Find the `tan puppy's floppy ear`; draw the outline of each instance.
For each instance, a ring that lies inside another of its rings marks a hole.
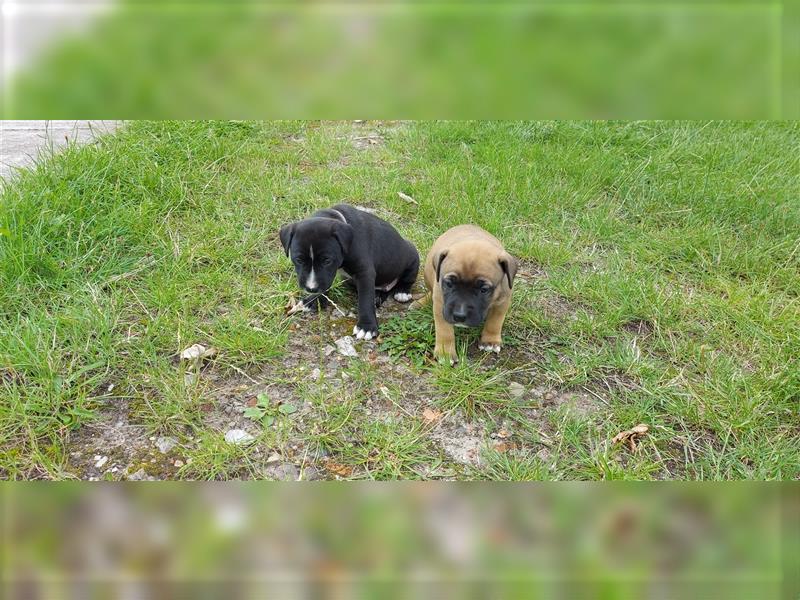
[[[508,281],[509,288],[511,289],[513,280],[516,276],[518,265],[518,261],[505,251],[498,259],[500,265]]]
[[[279,237],[287,257],[289,256],[290,245],[295,231],[296,223],[291,223],[281,227],[279,233]]]
[[[439,283],[441,266],[443,261],[446,257],[449,251],[445,250],[440,252],[438,256],[434,258],[433,264],[436,270],[436,281]]]

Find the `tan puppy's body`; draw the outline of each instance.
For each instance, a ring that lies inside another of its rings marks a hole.
[[[479,347],[484,351],[499,352],[502,346],[502,326],[511,301],[512,282],[517,271],[517,261],[507,253],[499,240],[481,228],[473,225],[460,225],[450,229],[437,239],[427,255],[424,267],[424,279],[433,301],[436,342],[434,352],[437,357],[449,358],[454,363],[457,359],[454,331],[454,326],[483,326]],[[466,325],[455,321],[462,317]]]

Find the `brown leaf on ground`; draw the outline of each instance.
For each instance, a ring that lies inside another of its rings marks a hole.
[[[330,472],[341,477],[350,477],[353,472],[353,468],[350,466],[341,464],[329,459],[325,463],[325,468]]]
[[[611,443],[614,444],[621,442],[626,442],[631,451],[635,451],[637,438],[645,434],[649,429],[648,425],[640,424],[628,430],[622,431],[612,438]]]
[[[255,407],[257,404],[257,399],[256,397],[252,397],[246,402],[247,407]]]
[[[504,453],[508,451],[512,451],[517,449],[521,446],[513,442],[507,441],[494,442],[493,448],[496,452],[500,453]]]
[[[284,309],[287,315],[291,315],[297,312],[303,311],[305,307],[302,301],[298,299],[292,295],[289,299],[284,307]]]
[[[501,429],[497,432],[497,436],[502,439],[505,439],[510,437],[511,435],[512,434],[505,429]]]
[[[428,408],[424,408],[422,415],[424,419],[427,423],[432,423],[440,419],[443,414],[439,411],[434,409]]]

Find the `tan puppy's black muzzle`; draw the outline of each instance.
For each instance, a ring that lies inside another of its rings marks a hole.
[[[425,268],[425,281],[433,300],[436,329],[436,346],[434,351],[437,356],[448,357],[453,363],[457,360],[453,327],[483,327],[479,347],[485,351],[499,352],[502,346],[501,329],[510,302],[513,283],[517,268],[517,261],[507,253],[499,241],[481,228],[469,224],[451,228],[436,240],[426,259]]]

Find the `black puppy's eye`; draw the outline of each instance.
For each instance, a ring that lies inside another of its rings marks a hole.
[[[329,265],[332,263],[332,259],[328,257],[326,257],[321,260],[321,264],[325,266]]]

